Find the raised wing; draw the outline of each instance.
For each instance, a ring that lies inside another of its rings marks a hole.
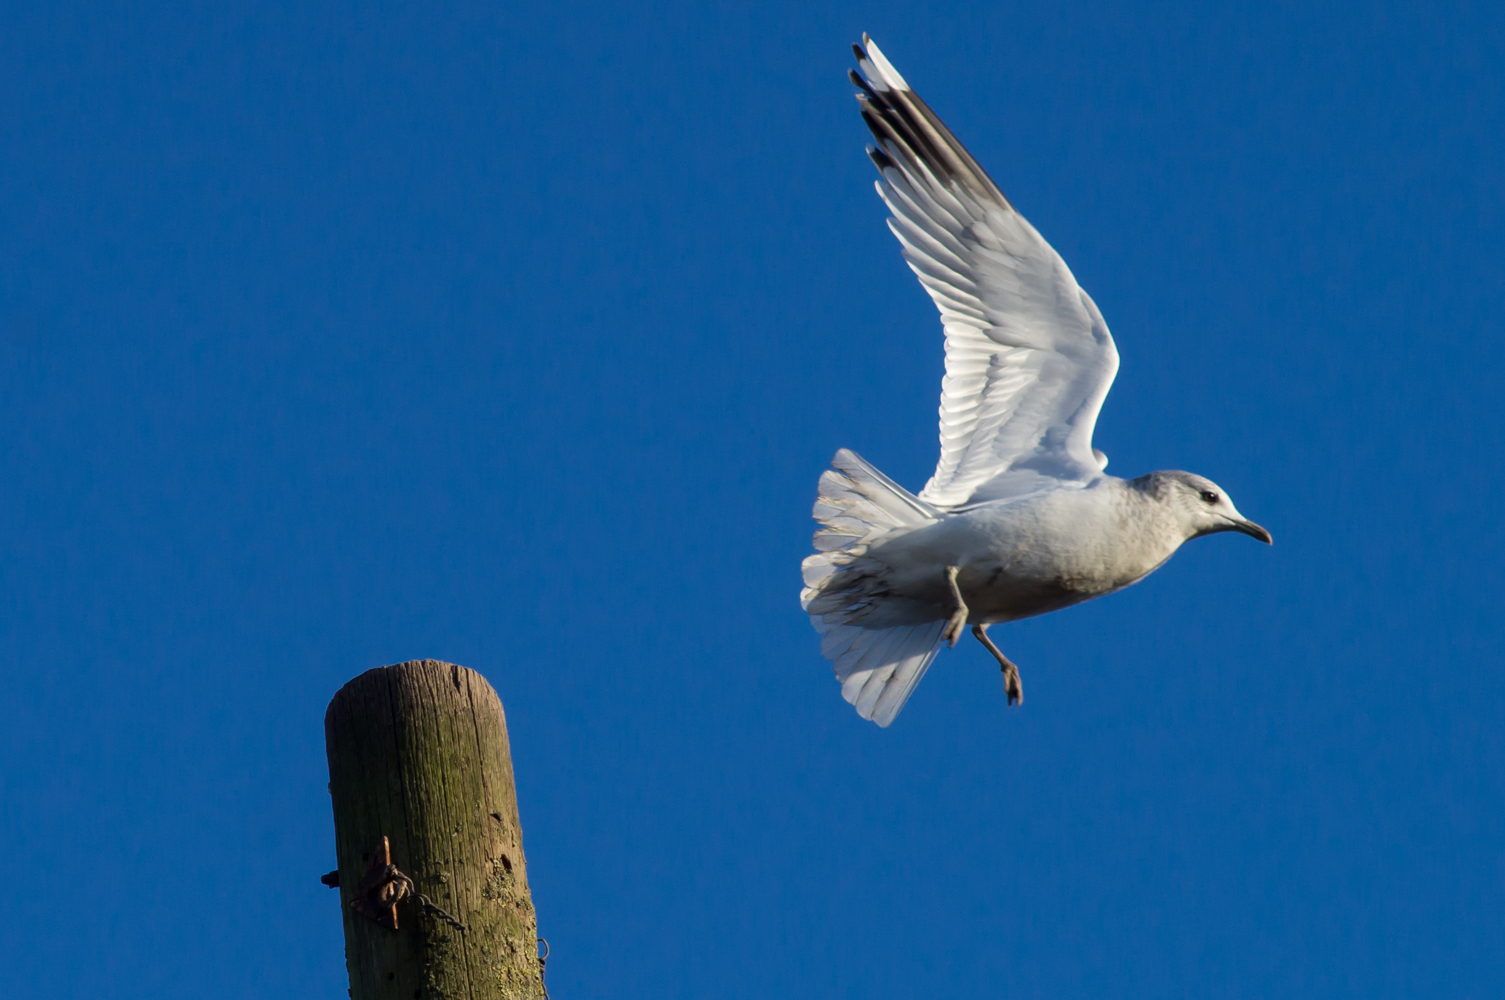
[[[1091,448],[1092,427],[1118,368],[1118,353],[1101,315],[1058,254],[1014,208],[955,137],[864,34],[864,46],[854,46],[862,74],[851,72],[864,118],[878,145],[868,151],[883,176],[876,188],[893,213],[889,225],[902,244],[905,257],[940,310],[945,334],[946,369],[940,408],[941,455],[935,472],[919,497],[945,509],[1029,491],[1045,478],[1072,481],[1090,480],[1106,466],[1106,457]]]

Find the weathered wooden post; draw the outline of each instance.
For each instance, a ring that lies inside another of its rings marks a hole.
[[[353,1000],[531,1000],[545,996],[503,708],[493,688],[472,669],[423,659],[370,670],[347,683],[330,702],[325,722],[350,994]]]

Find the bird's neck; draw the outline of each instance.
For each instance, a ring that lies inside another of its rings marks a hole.
[[[1171,557],[1181,545],[1192,537],[1171,498],[1138,487],[1139,480],[1122,481],[1125,510],[1121,525],[1140,561],[1147,564],[1144,572],[1149,572]]]

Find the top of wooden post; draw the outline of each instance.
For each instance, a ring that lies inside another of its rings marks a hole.
[[[325,720],[348,966],[353,1000],[406,1000],[423,997],[511,1000],[543,996],[536,940],[536,920],[529,891],[504,712],[496,692],[475,670],[434,660],[419,660],[369,670],[345,684],[330,703]],[[390,845],[391,862],[433,906],[453,917],[463,931],[410,898],[400,900],[398,929],[382,926],[351,907],[353,895],[384,836]]]

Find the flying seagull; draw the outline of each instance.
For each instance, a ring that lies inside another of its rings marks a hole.
[[[815,554],[804,560],[802,601],[847,699],[862,717],[886,728],[894,720],[944,643],[954,647],[966,625],[1000,664],[1009,705],[1022,704],[1021,674],[988,636],[989,626],[1055,611],[1126,587],[1157,569],[1189,538],[1235,530],[1270,544],[1270,532],[1242,516],[1220,486],[1184,471],[1156,471],[1127,481],[1104,473],[1108,457],[1091,445],[1093,426],[1118,368],[1118,353],[1101,313],[1058,254],[1016,210],[975,160],[865,34],[854,50],[861,73],[850,71],[863,117],[876,142],[867,149],[882,178],[876,184],[909,265],[942,313],[946,368],[940,404],[940,456],[936,471],[918,495],[909,493],[851,450],[840,449],[817,485]]]

